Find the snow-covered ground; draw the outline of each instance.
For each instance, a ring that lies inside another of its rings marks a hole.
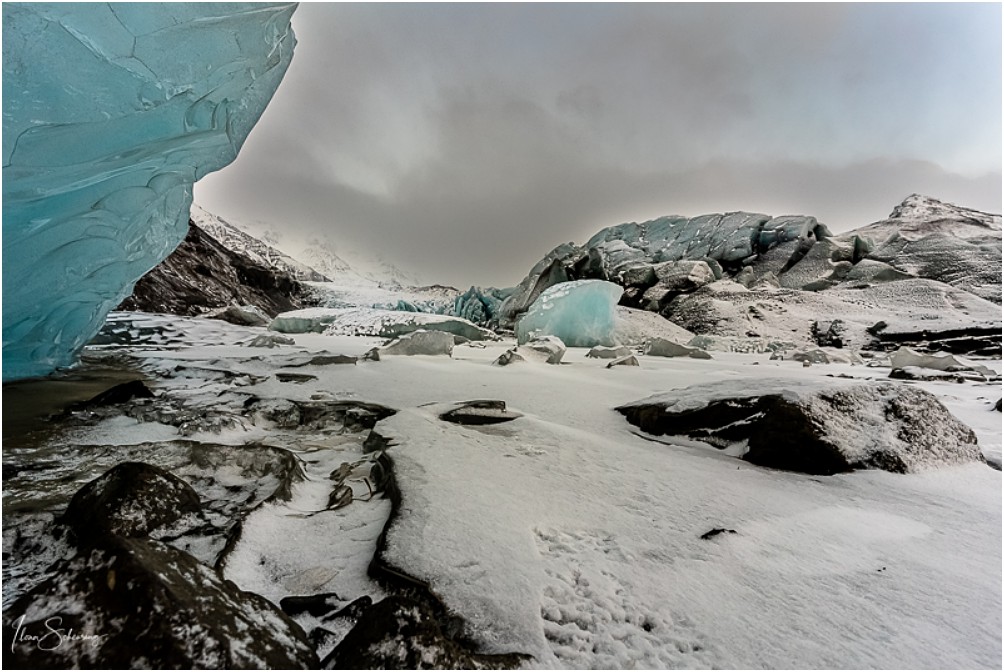
[[[522,652],[534,656],[528,666],[549,668],[702,667],[735,668],[956,668],[1001,666],[1001,473],[979,463],[904,475],[868,470],[824,478],[763,469],[696,442],[644,436],[613,408],[653,394],[711,381],[734,381],[738,389],[769,378],[888,380],[889,368],[768,360],[768,355],[715,353],[712,361],[639,356],[639,367],[605,368],[607,361],[587,358],[585,348],[570,348],[561,364],[490,365],[512,342],[456,346],[452,356],[396,357],[353,365],[297,366],[294,371],[317,379],[282,383],[273,374],[305,352],[360,355],[382,341],[373,338],[295,334],[296,345],[271,349],[172,342],[171,349],[136,351],[148,368],[166,371],[184,363],[192,379],[153,380],[151,385],[195,405],[218,402],[228,383],[196,383],[200,366],[229,371],[247,393],[262,399],[351,399],[384,404],[400,412],[377,423],[375,431],[387,439],[403,504],[387,536],[385,561],[430,585],[448,608],[464,618],[474,641],[486,652]],[[245,533],[225,566],[225,578],[276,601],[285,595],[337,592],[346,601],[363,594],[383,595],[363,574],[390,506],[376,502],[324,512],[328,470],[362,456],[362,448],[330,439],[299,448],[307,473],[287,503],[261,506],[245,521]],[[992,408],[1001,393],[1000,383],[901,382],[930,390],[976,432],[985,455],[1001,458],[1001,415]],[[501,399],[523,416],[500,425],[466,426],[440,421],[441,404],[472,399]],[[162,441],[171,428],[150,423],[130,427],[132,441]],[[261,425],[226,429],[226,443],[268,439]],[[122,418],[87,430],[123,437]],[[735,530],[702,540],[713,527]],[[207,433],[193,438],[220,441],[220,436]],[[262,330],[247,328],[247,341]],[[367,489],[353,484],[358,499]]]

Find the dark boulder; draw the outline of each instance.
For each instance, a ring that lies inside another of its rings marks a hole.
[[[141,398],[153,398],[153,393],[142,380],[134,380],[116,385],[88,400],[79,404],[77,408],[87,408],[114,405]]]
[[[101,534],[74,557],[59,564],[53,576],[22,597],[4,612],[5,667],[11,668],[204,669],[317,668],[318,659],[301,628],[262,596],[243,591],[186,553],[156,541]]]
[[[395,596],[385,599],[366,610],[342,641],[322,663],[323,669],[510,669],[518,666],[526,657],[518,654],[489,655],[473,653],[465,646],[446,636],[433,611],[423,603],[409,598]]]
[[[650,434],[687,436],[723,449],[748,441],[743,460],[762,466],[805,473],[826,475],[869,467],[903,473],[926,467],[984,460],[973,431],[954,417],[932,394],[914,387],[887,383],[843,384],[766,380],[759,381],[757,391],[736,391],[732,382],[712,383],[651,397],[617,408],[631,422]]]
[[[145,536],[158,527],[171,524],[187,513],[198,513],[201,509],[199,496],[188,483],[167,471],[142,462],[125,462],[117,465],[101,476],[85,485],[73,496],[62,519],[83,539],[98,533],[109,533],[130,537]]]

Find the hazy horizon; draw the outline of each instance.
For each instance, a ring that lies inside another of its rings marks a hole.
[[[292,20],[299,42],[288,74],[234,165],[197,183],[196,202],[217,215],[242,223],[264,222],[302,239],[319,236],[376,253],[437,283],[514,285],[544,253],[563,241],[581,243],[602,227],[671,214],[694,215],[737,210],[814,216],[837,232],[882,219],[905,197],[915,192],[980,210],[1001,212],[1001,9],[999,5],[350,5],[306,3]]]

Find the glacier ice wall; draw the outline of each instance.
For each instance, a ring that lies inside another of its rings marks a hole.
[[[592,279],[561,283],[550,287],[541,294],[518,323],[516,330],[518,343],[523,344],[537,337],[556,336],[567,345],[573,347],[585,347],[618,345],[616,336],[617,322],[616,307],[624,289],[615,283]]]
[[[25,4],[3,3],[3,379],[42,375],[72,362],[76,353],[98,330],[106,314],[130,293],[134,282],[166,256],[185,238],[194,181],[232,162],[278,86],[291,60],[295,39],[289,22],[296,3],[195,3]]]

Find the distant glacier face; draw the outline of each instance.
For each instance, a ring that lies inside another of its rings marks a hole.
[[[176,248],[186,233],[194,181],[232,162],[278,86],[290,62],[296,41],[289,23],[296,3],[203,3],[3,4],[3,379],[43,375],[71,363],[76,353],[98,331],[106,314],[130,293],[133,283]]]

